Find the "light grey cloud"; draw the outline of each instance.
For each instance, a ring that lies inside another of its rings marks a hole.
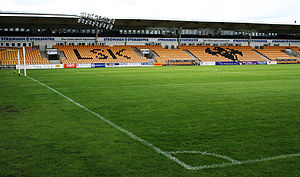
[[[80,0],[42,0],[2,0],[0,10],[29,12],[52,13],[77,14],[84,11],[106,16],[118,18],[167,19],[198,20],[204,21],[257,22],[280,23],[292,23],[296,20],[300,22],[300,0],[263,0],[265,1],[259,0],[215,0],[211,1],[195,0],[183,0],[179,1],[175,0],[153,0],[149,1],[133,0]]]

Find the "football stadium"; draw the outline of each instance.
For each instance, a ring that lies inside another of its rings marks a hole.
[[[118,19],[109,18],[85,12],[77,15],[15,12],[0,12],[0,19],[0,141],[0,176],[300,176],[300,26],[296,24],[249,23],[176,20]]]

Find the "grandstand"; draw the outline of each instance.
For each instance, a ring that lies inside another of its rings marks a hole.
[[[269,59],[273,61],[277,61],[280,63],[298,63],[299,59],[297,56],[297,53],[298,47],[295,46],[291,47],[293,46],[265,46],[264,49],[257,49],[259,50],[256,50]]]
[[[180,49],[165,49],[161,46],[137,46],[138,49],[148,49],[155,53],[155,59],[156,61],[164,64],[164,65],[171,64],[176,65],[175,63],[177,63],[177,65],[192,65],[194,63],[194,59],[190,56],[184,51]]]
[[[75,46],[59,45],[53,47],[62,53],[63,51],[66,57],[62,57],[62,64],[66,64],[87,63],[121,63],[142,62],[148,62],[148,60],[144,57],[139,57],[130,46],[116,46],[112,47],[106,46]]]
[[[276,61],[281,64],[286,63],[299,63],[300,59],[299,57],[300,51],[297,46],[290,47],[286,46],[266,46],[262,49],[255,49],[250,46],[179,46],[175,49],[165,49],[161,46],[122,46],[118,45],[110,47],[111,46],[88,45],[84,46],[62,45],[55,45],[52,47],[62,53],[60,60],[60,64],[73,64],[96,63],[139,63],[152,61],[159,62],[165,65],[190,65],[197,64],[197,61],[202,62],[222,62],[241,61],[239,62],[248,61]],[[49,60],[41,55],[41,51],[32,47],[25,47],[27,64],[49,64]],[[9,48],[1,48],[0,61],[3,65],[17,65],[17,52],[18,48]],[[142,55],[141,49],[149,49],[154,55],[148,59]],[[20,51],[20,57],[23,58],[23,53]],[[23,64],[22,59],[20,64]]]
[[[180,49],[186,50],[190,52],[201,61],[206,62],[214,61],[218,61],[223,62],[229,61],[232,59],[224,57],[221,52],[214,54],[207,52],[207,49],[211,50],[209,51],[214,51],[216,47],[208,46],[179,46]],[[267,61],[258,54],[255,51],[251,46],[222,46],[218,47],[218,48],[222,49],[222,52],[227,52],[229,53],[233,51],[239,52],[235,54],[237,56],[237,60],[242,61]],[[218,52],[217,49],[216,52]]]
[[[16,52],[20,49],[14,48],[2,48],[0,52],[0,61],[2,64],[3,65],[17,65],[18,63],[18,52]],[[25,50],[26,64],[49,64],[49,62],[47,58],[42,58],[40,51],[31,47],[26,47]],[[24,64],[23,55],[22,49],[20,52],[20,64]]]
[[[3,49],[26,47],[26,57],[29,64],[80,64],[103,63],[141,63],[158,62],[164,65],[199,65],[206,62],[229,62],[236,61],[240,62],[255,61],[259,61],[263,62],[272,61],[279,63],[299,63],[300,51],[300,34],[299,36],[300,27],[296,25],[259,24],[237,23],[186,21],[149,20],[133,19],[116,19],[114,28],[111,30],[101,28],[97,30],[91,26],[84,23],[79,23],[80,17],[75,15],[20,13],[0,13],[0,47]],[[17,65],[16,51],[2,50],[0,57],[1,65]],[[57,49],[58,54],[47,53],[47,49]],[[143,53],[141,49],[148,49],[150,53]],[[35,24],[35,28],[32,27],[32,20]]]

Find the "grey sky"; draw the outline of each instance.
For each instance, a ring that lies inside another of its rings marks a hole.
[[[35,12],[46,13],[78,14],[81,12],[89,12],[104,16],[119,18],[131,18],[154,19],[172,19],[189,20],[212,21],[241,22],[254,22],[273,23],[292,24],[296,19],[298,24],[300,24],[300,0],[216,0],[183,0],[179,1],[175,0],[103,0],[0,0],[0,11],[7,11]]]

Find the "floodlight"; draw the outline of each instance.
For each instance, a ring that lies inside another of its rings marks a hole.
[[[112,24],[116,23],[115,22],[115,19],[112,19]]]
[[[103,19],[103,22],[107,22],[107,18],[105,17],[101,18]]]
[[[85,25],[95,26],[106,29],[112,29],[115,22],[115,19],[111,19],[106,17],[102,17],[99,15],[92,14],[90,13],[89,13],[84,12],[80,13],[80,19],[78,19],[78,23],[87,24]]]

